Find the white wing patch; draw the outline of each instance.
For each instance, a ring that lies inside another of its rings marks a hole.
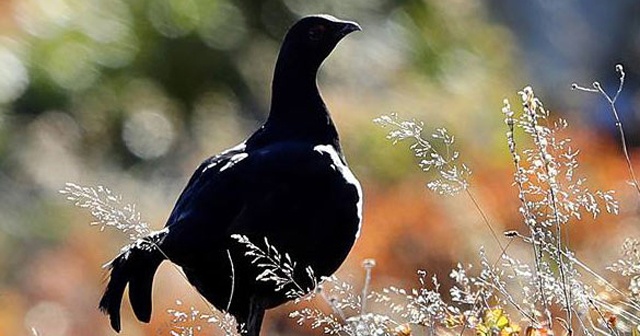
[[[238,162],[248,157],[248,153],[241,153],[233,156],[220,170],[221,171],[229,168]],[[229,152],[233,151],[244,150],[246,147],[246,143],[242,143],[225,151],[218,155],[224,155]],[[214,161],[205,167],[202,171],[202,174],[209,169],[213,168],[219,164],[219,162],[214,160]]]
[[[356,188],[358,195],[358,201],[356,205],[358,218],[359,219],[357,232],[356,233],[356,239],[360,236],[362,223],[362,207],[363,197],[362,190],[361,186],[359,182],[350,170],[347,165],[343,163],[334,147],[330,145],[318,145],[314,147],[314,150],[320,153],[324,153],[329,154],[330,157],[336,170],[340,172],[347,183],[352,185]]]
[[[220,169],[220,172],[232,167],[232,166],[241,161],[249,156],[249,154],[245,153],[239,153],[241,154],[237,154],[231,157],[227,163]]]

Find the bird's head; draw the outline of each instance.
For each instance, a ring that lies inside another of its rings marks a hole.
[[[286,52],[288,58],[292,58],[305,63],[304,65],[317,69],[324,60],[331,52],[342,38],[352,32],[361,30],[361,28],[356,22],[340,20],[330,15],[313,15],[304,17],[295,23],[289,30],[284,40],[281,53]]]

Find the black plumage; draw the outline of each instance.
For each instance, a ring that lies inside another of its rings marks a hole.
[[[136,317],[147,323],[151,316],[151,290],[154,273],[165,258],[182,267],[190,283],[210,302],[219,309],[227,309],[239,322],[245,324],[249,336],[258,336],[265,310],[288,301],[284,291],[276,292],[272,282],[255,281],[261,270],[244,255],[247,247],[230,238],[234,234],[246,235],[252,242],[261,243],[266,237],[272,245],[289,254],[301,268],[310,266],[318,277],[332,275],[344,260],[352,247],[360,230],[362,197],[359,183],[348,168],[341,150],[337,131],[317,87],[316,76],[320,65],[344,36],[361,28],[356,23],[339,20],[326,14],[304,17],[291,27],[283,41],[274,73],[270,113],[266,123],[243,143],[205,161],[198,167],[180,196],[164,228],[128,246],[110,263],[111,275],[99,307],[110,316],[112,328],[120,331],[120,307],[125,286],[129,285],[129,298]],[[305,277],[304,269],[295,269],[298,274]]]

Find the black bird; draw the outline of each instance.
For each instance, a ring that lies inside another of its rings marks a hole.
[[[245,324],[247,335],[258,336],[265,310],[288,302],[285,291],[276,291],[273,283],[255,280],[262,270],[245,255],[246,247],[230,237],[234,234],[246,235],[256,245],[266,239],[281,252],[287,252],[302,270],[296,269],[297,274],[305,276],[304,267],[311,266],[317,278],[330,275],[342,264],[360,232],[362,197],[360,185],[348,167],[341,149],[337,131],[317,87],[316,77],[319,67],[341,39],[351,32],[361,30],[357,23],[339,20],[329,15],[315,15],[302,18],[290,28],[283,41],[277,61],[272,84],[272,98],[269,116],[265,124],[241,144],[206,160],[197,168],[178,200],[163,230],[155,232],[124,248],[121,254],[108,264],[111,271],[109,281],[99,306],[110,318],[113,329],[120,332],[120,307],[125,287],[129,285],[129,299],[136,317],[141,321],[148,322],[151,316],[151,297],[153,277],[160,263],[166,259],[180,266],[191,284],[211,303],[219,309],[228,310],[240,324]]]

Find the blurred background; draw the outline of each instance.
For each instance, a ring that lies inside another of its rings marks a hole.
[[[473,170],[472,191],[497,231],[522,228],[516,191],[512,186],[512,165],[504,137],[506,130],[500,110],[505,96],[518,106],[517,91],[530,83],[554,116],[567,117],[575,147],[581,149],[581,174],[587,176],[593,189],[616,189],[622,214],[579,223],[571,230],[571,244],[579,256],[603,274],[626,236],[638,236],[637,197],[625,181],[627,173],[609,108],[600,96],[570,90],[572,82],[588,85],[598,79],[612,93],[617,87],[616,64],[623,63],[628,76],[618,106],[631,146],[640,145],[640,3],[636,1],[469,1],[385,0],[326,1],[262,0],[0,0],[0,335],[28,335],[32,326],[42,335],[113,335],[106,318],[96,310],[106,276],[101,267],[128,241],[126,235],[90,227],[90,214],[66,201],[59,191],[68,182],[92,186],[105,185],[138,207],[146,223],[161,229],[180,191],[201,160],[244,139],[263,122],[268,111],[270,81],[279,43],[288,26],[304,14],[325,13],[360,22],[364,30],[343,40],[325,64],[319,76],[320,87],[340,131],[347,158],[365,190],[365,217],[363,234],[339,275],[359,287],[364,257],[377,259],[373,286],[414,285],[417,268],[438,274],[446,288],[448,271],[458,263],[476,262],[480,245],[495,257],[497,248],[474,205],[466,196],[439,197],[423,187],[430,176],[420,171],[410,150],[402,145],[392,146],[371,119],[390,112],[424,121],[427,129],[444,126],[454,135],[464,162]],[[123,305],[124,335],[170,334],[170,316],[164,312],[181,300],[186,306],[203,304],[176,271],[166,264],[160,269],[154,288],[154,318],[149,326],[135,322],[128,303]],[[291,305],[269,312],[266,327],[269,334],[321,334],[319,330],[297,327],[286,317]],[[640,156],[633,146],[632,159]]]

